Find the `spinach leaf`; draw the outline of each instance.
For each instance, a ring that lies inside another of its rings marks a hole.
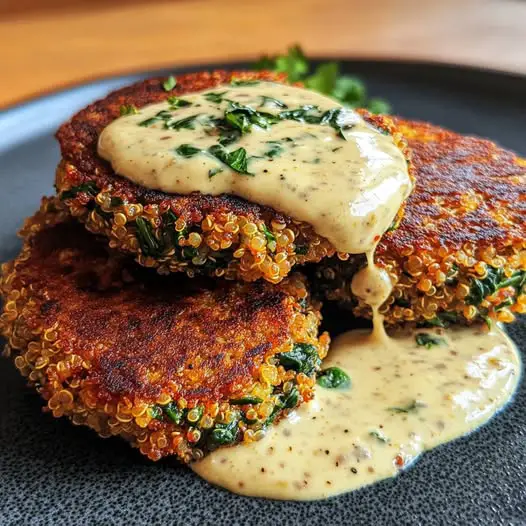
[[[399,406],[389,407],[388,410],[393,412],[394,413],[410,413],[415,412],[420,408],[426,407],[426,405],[419,401],[415,400],[414,400],[405,406]]]
[[[186,100],[174,96],[172,97],[168,97],[167,101],[168,101],[171,110],[174,110],[182,107],[186,107],[192,105],[192,103]]]
[[[138,109],[134,105],[130,104],[128,105],[121,105],[119,111],[119,112],[121,116],[137,114],[138,113]]]
[[[419,346],[425,346],[428,350],[434,345],[441,345],[445,343],[444,339],[434,335],[426,333],[418,333],[415,337],[416,341]]]
[[[95,196],[100,192],[94,182],[90,181],[73,187],[68,190],[63,191],[60,196],[60,199],[63,200],[75,198],[79,193],[85,193],[92,196]]]
[[[315,346],[305,343],[295,343],[292,350],[286,353],[281,353],[277,355],[280,364],[286,369],[291,369],[308,375],[312,375],[320,367],[321,361]]]
[[[176,153],[181,156],[187,158],[192,157],[201,152],[199,148],[192,146],[188,144],[181,144],[180,146],[175,149]]]
[[[249,172],[248,171],[248,162],[246,150],[243,148],[239,148],[232,152],[228,152],[222,145],[214,145],[208,149],[209,153],[238,173],[251,176],[255,175]]]
[[[159,256],[162,252],[161,243],[156,238],[152,226],[147,220],[142,217],[137,217],[135,221],[137,229],[137,236],[142,251],[145,256],[150,256],[154,257]]]
[[[329,367],[329,368],[322,370],[319,374],[317,378],[317,382],[320,386],[324,388],[339,389],[347,389],[351,387],[351,379],[349,375],[339,367]]]
[[[238,399],[231,399],[230,402],[231,405],[239,405],[254,404],[258,404],[263,402],[264,401],[260,398],[255,396],[247,395]]]
[[[177,405],[177,403],[172,401],[166,405],[161,407],[164,413],[174,424],[179,425],[181,424],[184,416],[184,411],[180,409]]]
[[[239,415],[237,415],[227,424],[223,424],[219,423],[215,424],[214,428],[210,434],[209,439],[209,443],[212,447],[216,447],[220,445],[226,445],[231,444],[236,441],[239,435],[239,429],[238,425],[239,421]]]
[[[229,91],[225,91],[221,92],[212,92],[204,94],[204,98],[208,101],[214,103],[220,104],[223,100],[223,96]]]

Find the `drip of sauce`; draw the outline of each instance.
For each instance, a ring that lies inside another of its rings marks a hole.
[[[207,91],[182,96],[183,104],[169,101],[142,107],[137,114],[122,116],[106,127],[99,136],[98,153],[111,163],[115,172],[146,188],[161,190],[169,193],[186,194],[197,191],[208,195],[231,194],[274,209],[311,225],[318,234],[328,239],[339,252],[360,253],[371,251],[379,238],[388,228],[412,187],[405,158],[392,139],[367,123],[354,111],[343,108],[334,100],[306,89],[268,82],[260,82],[253,85],[234,86],[226,84]],[[235,126],[247,128],[222,149],[231,158],[220,160],[213,150],[235,130]],[[226,113],[240,105],[245,109],[229,114],[235,125],[224,126]]]
[[[484,326],[453,328],[447,332],[439,329],[416,331],[440,339],[440,343],[427,348],[416,343],[415,334],[407,333],[388,339],[380,339],[363,331],[352,331],[336,339],[323,367],[338,366],[352,375],[352,385],[348,390],[328,389],[316,386],[315,400],[303,405],[276,426],[259,442],[218,450],[190,467],[208,481],[244,495],[291,500],[324,499],[395,475],[414,460],[420,453],[468,433],[485,422],[509,400],[515,390],[520,374],[520,361],[518,353],[511,341],[499,327],[489,333]]]
[[[388,338],[383,325],[383,316],[379,313],[379,309],[382,305],[389,297],[393,289],[393,285],[386,270],[377,266],[374,261],[374,253],[376,246],[371,250],[366,253],[367,265],[358,271],[353,277],[351,284],[351,289],[354,295],[360,298],[371,307],[372,311],[373,329],[373,336],[379,341],[387,342]]]

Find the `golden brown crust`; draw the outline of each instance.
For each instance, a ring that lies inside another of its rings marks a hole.
[[[513,322],[515,313],[526,313],[526,288],[523,281],[526,274],[526,161],[487,140],[463,136],[429,124],[394,118],[397,131],[403,134],[411,150],[416,187],[406,203],[403,219],[397,229],[384,235],[376,250],[376,262],[388,271],[394,286],[393,293],[381,309],[387,323],[456,321],[465,322],[489,318],[504,322]],[[351,284],[354,273],[365,263],[363,258],[352,257],[347,261],[340,261],[335,257],[325,261],[317,270],[318,284],[328,299],[348,302],[357,316],[370,316],[370,308],[352,295]]]
[[[108,253],[105,246],[73,219],[58,200],[44,198],[39,212],[27,221],[22,231],[24,245],[21,254],[13,261],[3,265],[0,289],[4,302],[0,323],[0,332],[8,340],[7,353],[13,356],[15,364],[47,401],[47,409],[57,416],[67,415],[75,423],[91,426],[102,436],[121,435],[152,459],[174,454],[186,462],[198,458],[213,447],[261,438],[270,422],[278,420],[288,410],[312,397],[316,368],[327,351],[329,339],[327,334],[318,337],[319,305],[311,303],[304,278],[296,273],[276,287],[264,282],[253,284],[207,279],[190,280],[180,274],[162,277],[150,270],[139,267],[123,256]],[[280,354],[293,350],[297,344],[309,350],[313,366],[304,372],[281,364]],[[223,429],[234,421],[227,438]]]
[[[60,143],[63,158],[57,170],[56,181],[57,190],[69,207],[73,215],[86,224],[90,231],[108,236],[111,248],[134,254],[140,265],[157,268],[160,273],[184,271],[190,276],[201,274],[252,281],[262,277],[273,284],[282,280],[294,265],[317,261],[336,252],[330,241],[316,234],[310,225],[296,221],[272,209],[229,195],[209,196],[198,193],[179,195],[147,190],[115,174],[108,163],[97,155],[98,137],[103,128],[120,115],[121,105],[133,105],[139,108],[147,104],[161,101],[170,96],[201,90],[230,82],[232,78],[284,82],[286,77],[266,72],[234,72],[216,71],[177,76],[177,87],[168,94],[162,87],[162,79],[151,79],[117,91],[81,111],[59,129],[57,136]],[[136,227],[137,217],[146,221],[161,246],[154,255],[145,250]],[[384,116],[374,116],[362,110],[364,118],[387,133],[394,133],[391,120]],[[186,237],[179,236],[176,245],[172,242],[174,226],[166,217],[168,210],[181,224]],[[188,245],[199,251],[199,258],[185,257],[180,248]],[[400,135],[396,133],[395,140],[408,158],[409,154]],[[267,232],[276,239],[276,244],[269,243]],[[190,240],[188,235],[191,231],[200,236]],[[88,192],[85,185],[92,185]]]
[[[298,301],[307,297],[304,280],[299,277],[275,287],[263,282],[249,284],[207,279],[189,280],[181,275],[161,276],[147,270],[135,269],[119,259],[110,258],[101,244],[72,219],[29,237],[29,257],[15,264],[15,274],[9,285],[14,289],[30,289],[33,309],[26,321],[31,330],[58,325],[61,348],[66,353],[75,353],[91,363],[89,377],[97,385],[102,395],[137,396],[153,401],[172,383],[177,384],[177,394],[188,400],[228,398],[257,378],[257,371],[265,358],[273,355],[290,337],[290,328],[299,312]],[[128,283],[123,281],[123,271],[128,280],[134,280]]]
[[[378,247],[378,254],[402,255],[409,246],[417,250],[435,250],[442,246],[451,250],[460,249],[466,243],[475,243],[480,249],[490,245],[501,248],[526,238],[526,161],[488,140],[458,134],[427,123],[394,118],[395,127],[405,138],[411,151],[416,183],[415,191],[407,200],[403,221],[398,229],[385,235]]]
[[[99,189],[111,184],[115,194],[131,203],[158,204],[169,198],[172,210],[179,216],[193,222],[200,222],[208,212],[217,211],[224,213],[231,212],[261,218],[267,207],[250,203],[234,196],[208,196],[196,193],[189,196],[173,196],[160,191],[146,189],[115,174],[110,165],[97,155],[97,144],[100,133],[108,124],[120,116],[120,106],[125,105],[133,105],[138,108],[165,100],[170,97],[212,88],[218,85],[228,83],[233,79],[284,81],[285,77],[267,72],[219,71],[195,73],[177,76],[177,86],[169,92],[164,90],[163,83],[167,78],[156,78],[142,81],[111,93],[105,98],[95,102],[75,115],[72,119],[61,126],[56,135],[61,148],[62,157],[68,168],[69,185],[74,186],[93,180]]]

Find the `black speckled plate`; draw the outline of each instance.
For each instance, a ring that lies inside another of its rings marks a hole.
[[[74,427],[67,420],[56,420],[41,411],[41,402],[7,360],[0,362],[0,524],[84,524],[186,524],[270,525],[301,524],[365,524],[378,525],[424,524],[517,525],[526,523],[526,389],[523,382],[512,404],[476,433],[423,455],[415,465],[398,477],[327,501],[311,502],[278,502],[237,496],[207,484],[189,470],[168,462],[151,463],[119,439],[100,440],[90,429]],[[526,78],[496,73],[436,65],[344,61],[343,68],[366,79],[372,94],[387,97],[398,114],[449,127],[459,132],[486,136],[526,156]],[[151,73],[102,81],[50,95],[0,113],[0,261],[4,261],[16,255],[20,244],[15,234],[25,216],[32,215],[42,194],[51,193],[55,166],[60,155],[52,135],[59,124],[82,106],[116,88],[141,78]],[[526,320],[521,320],[508,331],[526,353]]]

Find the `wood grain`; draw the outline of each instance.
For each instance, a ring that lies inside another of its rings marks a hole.
[[[122,4],[94,2],[60,3],[50,10],[4,9],[0,19],[0,107],[61,87],[109,75],[164,67],[252,58],[264,53],[282,52],[290,43],[299,42],[312,56],[341,56],[375,58],[429,60],[526,73],[526,2],[507,0],[442,0],[435,2],[423,0],[374,0],[357,2],[346,0],[182,0],[166,2],[128,1]],[[24,5],[41,5],[38,0],[23,0]]]

